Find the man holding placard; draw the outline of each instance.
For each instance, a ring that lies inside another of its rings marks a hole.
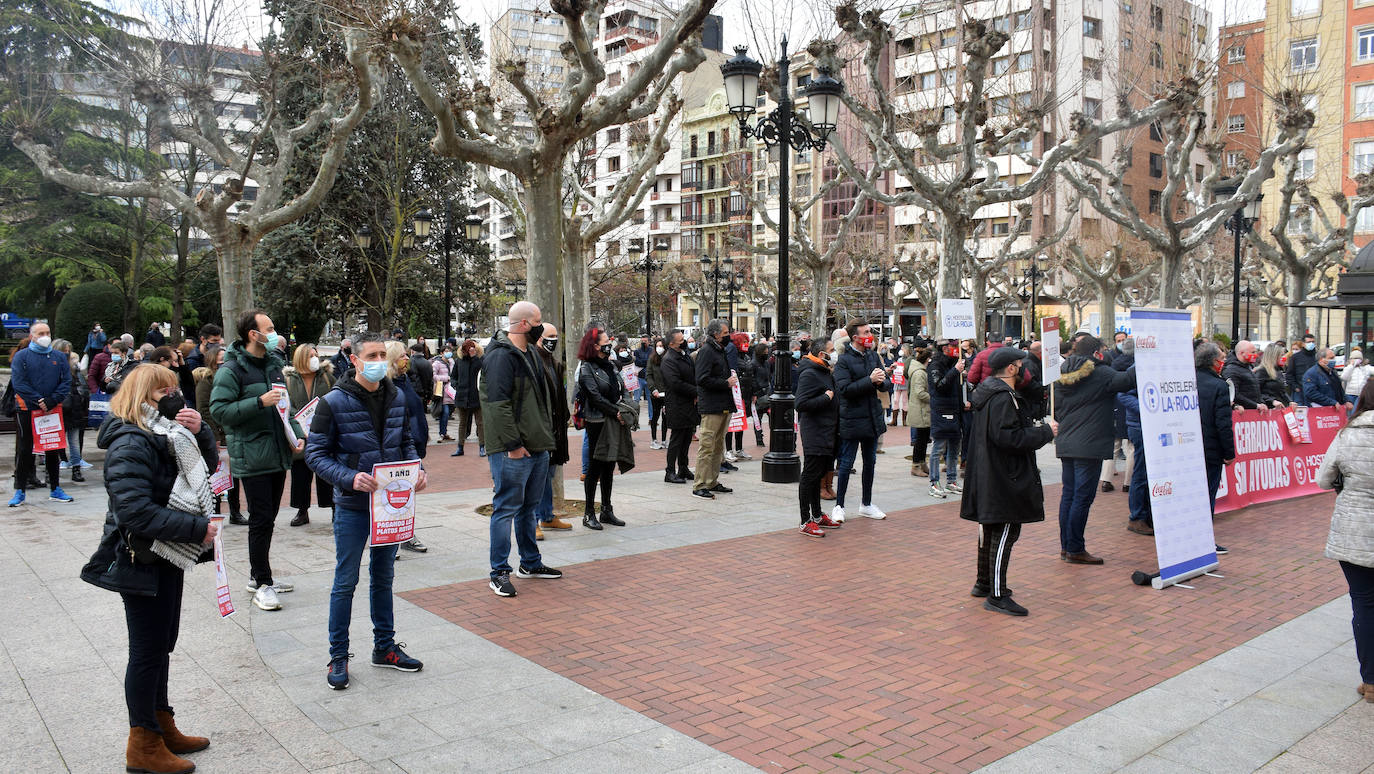
[[[25,501],[25,488],[34,475],[34,454],[44,454],[51,501],[68,503],[74,500],[60,488],[60,449],[65,448],[65,435],[60,408],[71,387],[71,372],[66,354],[53,350],[51,333],[47,322],[34,322],[30,328],[30,339],[27,347],[16,352],[12,360],[11,380],[15,398],[16,448],[15,492],[8,507],[17,507]]]
[[[409,672],[420,671],[422,662],[407,655],[395,641],[392,586],[398,543],[381,544],[373,538],[373,495],[381,489],[399,509],[413,513],[413,493],[422,491],[428,483],[425,471],[419,467],[417,450],[409,429],[404,397],[388,377],[385,344],[379,333],[366,332],[355,337],[350,371],[316,405],[307,442],[306,463],[317,475],[334,486],[334,525],[336,564],[329,611],[330,660],[327,682],[335,691],[348,687],[349,631],[353,596],[359,577],[362,550],[370,543],[370,604],[374,633],[372,665]],[[378,480],[382,470],[392,480],[385,484]],[[408,479],[415,472],[413,485]]]

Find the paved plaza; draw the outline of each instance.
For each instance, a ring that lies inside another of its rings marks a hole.
[[[1330,494],[1250,508],[1217,521],[1222,578],[1198,578],[1189,589],[1157,591],[1130,584],[1130,571],[1154,567],[1151,539],[1125,532],[1125,495],[1100,493],[1088,526],[1088,547],[1107,558],[1100,568],[1061,563],[1054,524],[1030,525],[1013,553],[1010,583],[1032,615],[1021,620],[989,613],[970,596],[977,528],[957,518],[958,503],[928,498],[925,480],[910,477],[904,427],[889,432],[875,487],[887,521],[854,519],[821,541],[796,534],[796,487],[760,484],[757,458],[721,480],[737,492],[705,502],[662,482],[663,453],[639,444],[639,467],[616,480],[616,510],[628,527],[550,533],[541,546],[546,562],[568,573],[559,581],[518,580],[516,599],[497,599],[487,588],[487,520],[475,510],[490,501],[490,478],[473,442],[464,458],[451,458],[452,443],[430,447],[431,489],[419,498],[424,556],[403,552],[396,577],[398,637],[426,666],[418,675],[372,669],[365,593],[355,598],[351,688],[337,693],[325,686],[327,602],[334,557],[328,514],[314,508],[310,526],[290,529],[284,507],[272,550],[275,574],[297,585],[277,613],[255,609],[246,590],[246,527],[225,527],[236,615],[221,621],[215,609],[212,567],[190,573],[170,691],[183,729],[212,736],[212,748],[192,757],[204,772],[859,772],[1374,772],[1374,706],[1361,702],[1344,584],[1336,564],[1321,557],[1331,506]],[[14,736],[0,752],[0,772],[120,772],[127,726],[121,686],[127,646],[120,600],[76,577],[99,537],[105,500],[98,467],[84,484],[63,485],[78,501],[65,507],[39,498],[0,517],[0,696]],[[1058,479],[1053,453],[1041,452],[1047,483]],[[568,496],[581,497],[576,468],[569,468]],[[12,460],[11,436],[0,447],[0,459]],[[1056,484],[1046,491],[1051,513],[1059,497]]]

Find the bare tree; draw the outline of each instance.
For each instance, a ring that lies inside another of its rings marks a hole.
[[[1115,325],[1117,302],[1128,289],[1136,287],[1156,270],[1150,261],[1134,260],[1125,240],[1119,239],[1109,244],[1093,244],[1071,243],[1066,245],[1065,267],[1086,287],[1096,293],[1102,332]]]
[[[997,248],[990,255],[980,256],[976,248],[964,250],[969,259],[969,295],[974,303],[975,337],[981,339],[985,333],[985,323],[991,276],[1023,261],[1032,260],[1043,251],[1063,239],[1073,224],[1073,216],[1077,212],[1079,199],[1075,196],[1063,217],[1057,231],[1044,235],[1028,244],[1017,248],[1017,244],[1030,229],[1031,202],[1021,202],[1017,204],[1018,214],[1008,233]]]

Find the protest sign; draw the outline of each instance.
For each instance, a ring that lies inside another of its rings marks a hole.
[[[1042,365],[1042,383],[1047,385],[1057,381],[1061,375],[1062,360],[1059,321],[1057,317],[1041,319]]]
[[[31,413],[32,428],[34,441],[33,448],[33,454],[44,454],[48,452],[66,449],[66,436],[61,406],[57,406],[48,411],[35,411]]]
[[[1216,509],[1218,513],[1239,509],[1248,505],[1292,498],[1320,492],[1315,482],[1317,472],[1331,443],[1346,421],[1342,407],[1311,407],[1299,410],[1302,435],[1307,441],[1295,440],[1289,431],[1285,418],[1294,416],[1291,411],[1280,409],[1255,409],[1233,413],[1233,431],[1237,456],[1226,468],[1217,494]]]
[[[372,473],[378,488],[371,493],[370,502],[371,530],[369,544],[374,547],[405,542],[414,536],[415,516],[415,486],[420,474],[420,460],[373,465]]]
[[[894,385],[899,386],[905,386],[907,382],[905,371],[904,363],[899,360],[893,365],[892,380]]]
[[[294,414],[294,417],[302,429],[303,434],[308,438],[310,425],[318,405],[320,399],[317,397],[310,400],[307,404]]]
[[[224,555],[222,532],[217,532],[213,540],[214,558],[216,577],[216,596],[219,613],[223,619],[235,613],[227,577],[227,570]],[[222,517],[211,516],[212,522],[218,524],[223,527],[224,521]]]
[[[222,494],[233,488],[233,481],[227,449],[219,448],[218,453],[219,461],[216,469],[210,476],[209,480],[212,492],[217,495]]]
[[[971,339],[975,337],[976,328],[974,314],[974,303],[972,299],[939,299],[938,304],[938,312],[941,325],[941,337],[945,339]]]
[[[735,409],[730,418],[727,428],[727,432],[740,432],[748,429],[748,422],[744,408],[741,390],[736,382],[731,388]],[[736,373],[732,370],[731,375],[736,377]]]
[[[639,381],[634,363],[624,366],[620,371],[621,377],[627,392],[633,392],[639,388]]]
[[[281,394],[281,400],[276,404],[276,408],[279,415],[284,426],[286,437],[291,447],[295,447],[299,441],[291,425],[290,417],[291,413],[289,394],[285,385],[278,383],[274,383],[270,386],[275,390],[279,390]]]

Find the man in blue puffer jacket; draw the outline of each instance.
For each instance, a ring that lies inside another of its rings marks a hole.
[[[329,611],[330,661],[327,682],[335,691],[348,687],[348,635],[354,589],[357,585],[362,551],[370,539],[369,499],[378,484],[371,474],[374,464],[417,459],[418,454],[407,419],[405,399],[388,376],[385,345],[380,334],[368,331],[354,338],[354,353],[349,357],[352,368],[317,405],[306,444],[306,463],[318,476],[334,485],[334,529],[336,548],[336,566]],[[371,664],[409,672],[420,671],[423,663],[405,654],[395,641],[392,586],[397,545],[371,547],[370,562],[370,607],[375,636]],[[423,468],[414,490],[422,491],[428,482]]]

